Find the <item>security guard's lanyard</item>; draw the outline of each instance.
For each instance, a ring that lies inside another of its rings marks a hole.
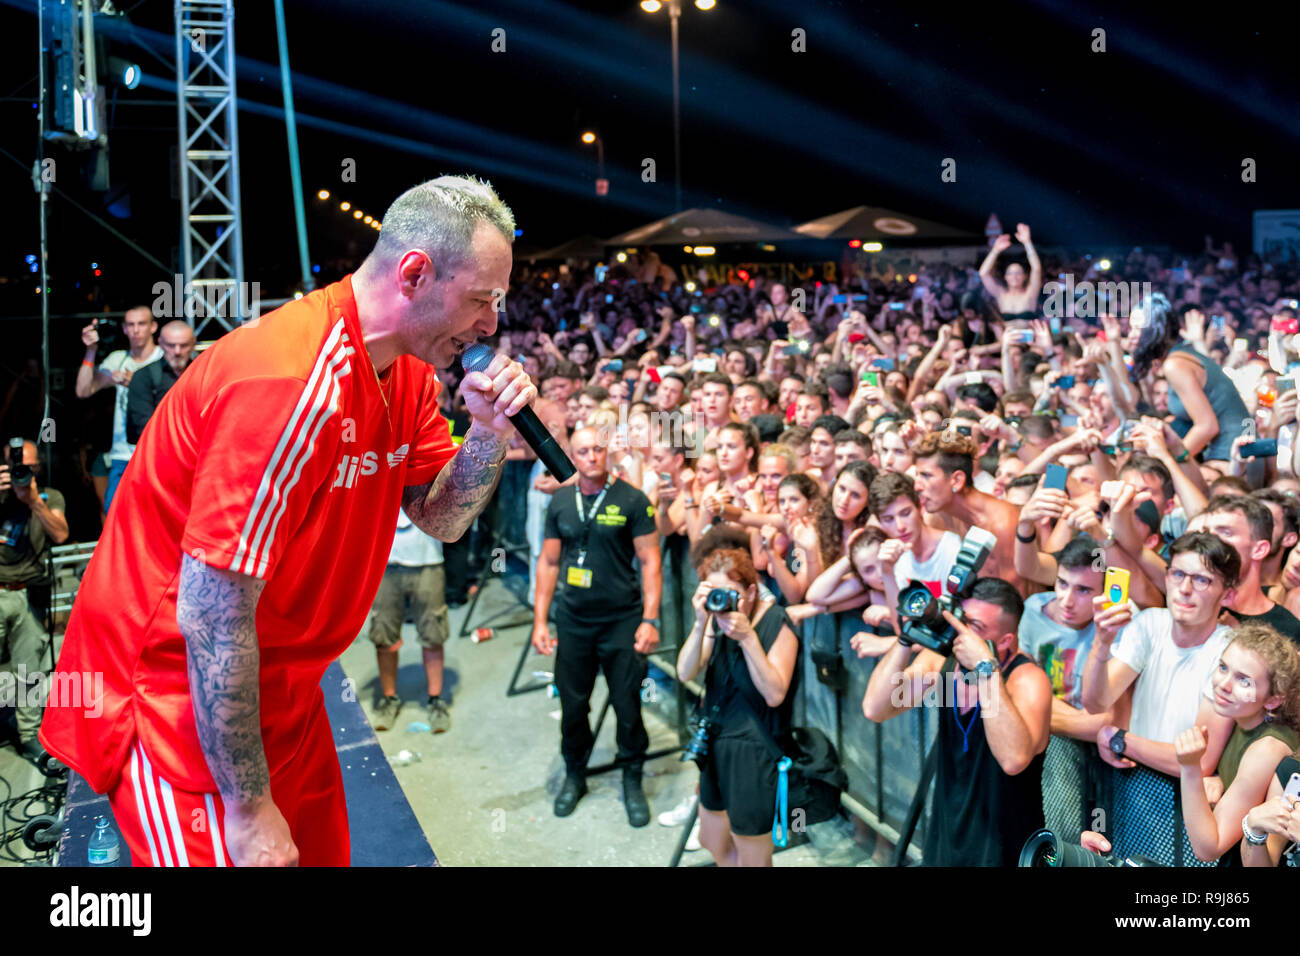
[[[597,515],[607,492],[616,479],[612,474],[608,476],[606,484],[593,503],[590,518],[586,518],[581,489],[575,486],[575,502],[579,523],[583,525],[583,533],[576,565],[581,568],[584,563],[591,526]]]

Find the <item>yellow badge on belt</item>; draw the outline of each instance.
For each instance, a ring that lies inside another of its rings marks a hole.
[[[583,588],[590,588],[592,585],[592,570],[576,566],[570,566],[567,571],[566,582],[568,586]]]

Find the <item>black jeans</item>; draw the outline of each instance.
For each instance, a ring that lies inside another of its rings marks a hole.
[[[617,723],[616,736],[618,759],[630,761],[627,765],[639,772],[650,742],[642,719],[640,691],[648,669],[646,659],[634,649],[635,632],[642,619],[639,607],[622,621],[598,624],[577,620],[561,612],[556,615],[557,641],[555,680],[561,705],[561,750],[568,774],[580,774],[587,764],[594,741],[589,719],[590,701],[598,672],[604,673]]]

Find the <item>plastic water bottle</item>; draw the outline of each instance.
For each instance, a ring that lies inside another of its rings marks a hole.
[[[119,858],[119,840],[117,834],[110,824],[107,818],[101,816],[96,818],[95,830],[89,841],[88,848],[88,861],[90,866],[117,866]]]

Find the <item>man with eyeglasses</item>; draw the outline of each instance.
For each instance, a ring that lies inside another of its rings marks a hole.
[[[1113,706],[1130,687],[1134,688],[1128,730],[1106,725],[1096,735],[1101,757],[1116,768],[1110,838],[1121,857],[1138,853],[1165,865],[1198,865],[1180,820],[1178,766],[1172,742],[1183,727],[1208,727],[1208,746],[1201,763],[1205,776],[1213,774],[1234,722],[1213,712],[1209,697],[1209,679],[1228,640],[1229,629],[1218,623],[1224,605],[1231,604],[1242,566],[1237,550],[1217,536],[1203,532],[1188,532],[1173,542],[1165,583],[1167,607],[1136,611],[1134,604],[1108,605],[1104,594],[1096,598],[1095,640],[1084,671],[1083,702],[1089,713],[1100,713]]]

